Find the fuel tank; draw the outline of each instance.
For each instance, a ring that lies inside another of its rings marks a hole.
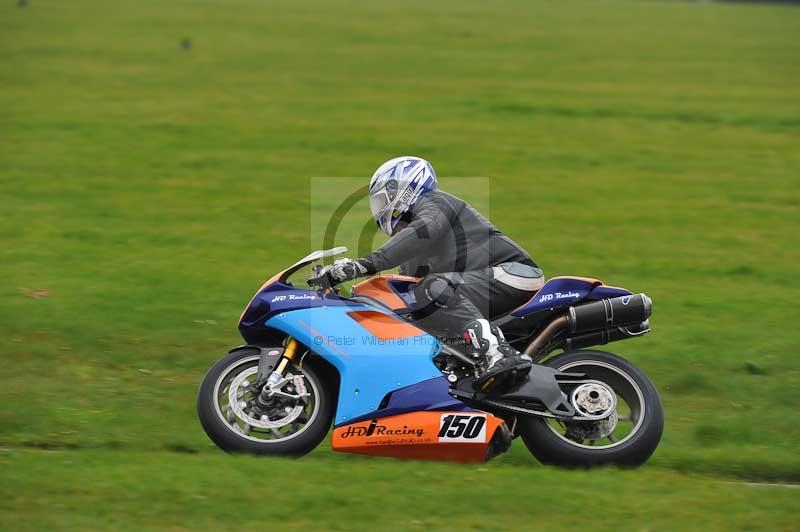
[[[397,275],[377,275],[353,286],[351,290],[351,297],[361,298],[372,303],[377,303],[394,312],[406,312],[417,302],[413,291],[420,278],[416,277]]]

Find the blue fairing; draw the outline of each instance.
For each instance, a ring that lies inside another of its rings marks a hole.
[[[416,411],[433,411],[437,410],[460,411],[473,411],[473,409],[449,395],[449,384],[443,376],[424,381],[396,390],[392,391],[389,401],[382,408],[351,419],[347,423],[362,421],[368,419],[378,418]]]
[[[434,337],[420,330],[419,336],[385,341],[379,340],[346,313],[356,310],[378,311],[376,308],[350,301],[346,306],[340,304],[288,311],[273,316],[266,321],[265,326],[283,331],[311,349],[330,363],[338,370],[340,377],[339,396],[335,421],[337,425],[374,411],[378,409],[383,398],[391,391],[443,376],[431,360],[439,350],[439,343]]]
[[[239,327],[243,332],[251,328],[261,328],[265,320],[279,313],[300,309],[328,306],[356,306],[360,304],[333,294],[324,294],[323,292],[305,289],[300,289],[287,284],[276,282],[265,287],[256,294],[243,315]]]

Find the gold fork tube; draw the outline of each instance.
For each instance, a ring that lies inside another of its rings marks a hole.
[[[274,370],[282,375],[285,369],[289,362],[293,361],[298,351],[299,345],[295,339],[290,337],[287,342],[283,356],[281,360],[275,370]]]

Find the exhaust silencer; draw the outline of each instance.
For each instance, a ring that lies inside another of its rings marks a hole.
[[[621,327],[612,328],[589,332],[569,337],[564,340],[564,349],[568,351],[596,345],[603,345],[612,342],[643,335],[650,331],[649,320],[638,324]]]
[[[649,319],[652,309],[652,301],[645,293],[636,294],[601,300],[577,306],[570,307],[568,311],[568,327],[571,335],[592,331],[611,329],[628,325],[641,324]]]

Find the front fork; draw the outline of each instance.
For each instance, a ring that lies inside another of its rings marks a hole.
[[[289,336],[283,354],[278,364],[270,374],[267,381],[268,384],[274,384],[281,380],[288,364],[293,362],[299,350],[299,343],[293,338]]]
[[[258,380],[259,386],[263,386],[259,395],[258,402],[263,405],[271,395],[272,387],[283,380],[286,369],[289,364],[294,361],[297,356],[301,346],[294,338],[288,337],[287,341],[283,349],[278,349],[268,350],[262,349],[259,361],[258,374]],[[273,363],[278,358],[277,364]]]

